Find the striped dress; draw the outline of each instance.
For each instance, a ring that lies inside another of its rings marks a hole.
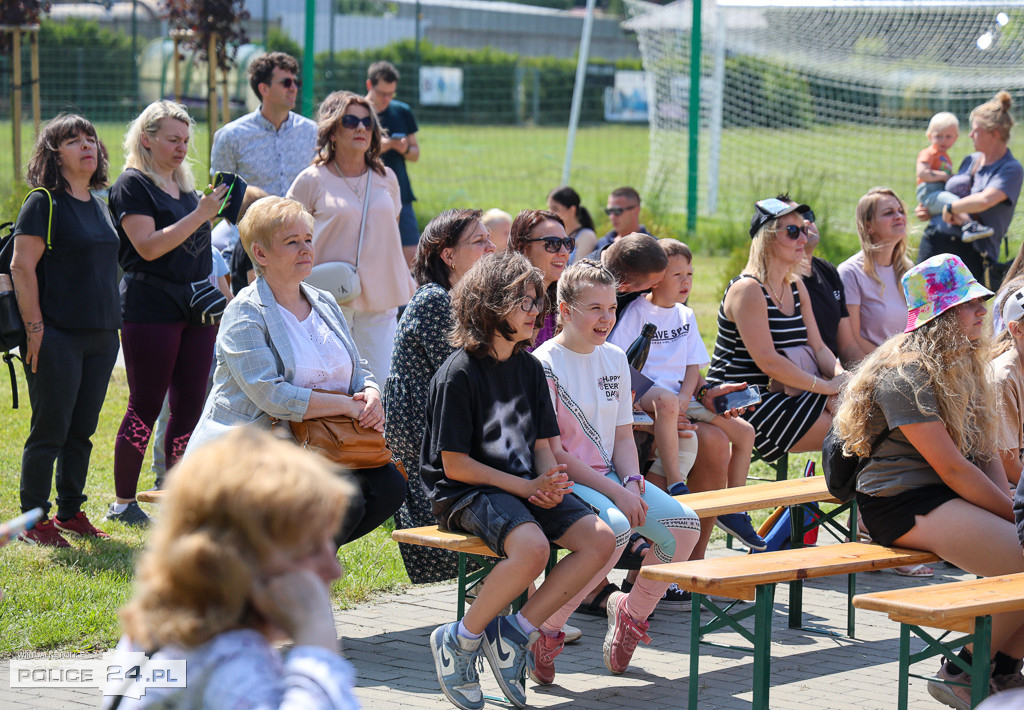
[[[760,387],[762,394],[762,403],[753,411],[742,416],[755,427],[755,447],[759,455],[768,462],[774,461],[788,452],[793,446],[813,425],[824,409],[827,401],[827,395],[805,392],[796,396],[789,396],[782,392],[768,393],[769,376],[760,370],[740,338],[736,325],[725,316],[724,297],[718,313],[718,332],[711,364],[706,380],[710,383],[743,382]],[[773,302],[763,284],[761,288],[766,301],[769,330],[776,349],[802,345],[807,342],[807,331],[802,318],[799,294],[795,283],[790,286],[794,297],[795,311],[793,315],[784,315]],[[741,278],[755,278],[749,275],[742,275],[731,280],[726,290]]]

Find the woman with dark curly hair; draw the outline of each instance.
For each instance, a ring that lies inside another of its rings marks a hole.
[[[22,512],[38,507],[48,512],[53,470],[56,461],[57,519],[44,518],[18,537],[28,543],[57,547],[70,547],[60,532],[81,536],[110,537],[90,523],[82,507],[92,444],[90,439],[95,430],[119,347],[120,310],[117,283],[118,238],[103,202],[89,191],[107,185],[108,155],[91,122],[74,114],[55,117],[40,131],[27,172],[27,182],[34,188],[46,188],[30,194],[17,218],[11,271],[17,299],[28,337],[22,351],[32,411],[30,432],[23,451],[20,492]]]
[[[481,211],[473,209],[453,209],[441,213],[426,226],[420,238],[413,264],[413,272],[420,286],[404,311],[395,337],[390,372],[384,387],[385,431],[387,440],[394,454],[404,465],[410,478],[406,502],[396,516],[396,527],[402,529],[434,524],[436,520],[425,492],[419,482],[419,460],[429,383],[435,372],[454,351],[447,337],[452,324],[450,290],[480,258],[496,250],[481,219]],[[400,544],[400,550],[411,581],[417,583],[442,581],[458,576],[456,554],[443,550]]]

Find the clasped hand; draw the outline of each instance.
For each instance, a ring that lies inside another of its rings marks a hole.
[[[529,502],[539,507],[547,509],[553,508],[561,502],[563,496],[571,492],[573,485],[565,471],[567,467],[563,463],[552,467],[542,474],[529,482],[535,490],[528,498]]]

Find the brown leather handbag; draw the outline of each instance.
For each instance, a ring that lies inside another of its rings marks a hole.
[[[288,425],[297,444],[347,468],[354,469],[374,468],[384,466],[392,460],[392,454],[382,434],[373,429],[364,428],[354,418],[344,415],[334,415],[299,421],[289,421]]]

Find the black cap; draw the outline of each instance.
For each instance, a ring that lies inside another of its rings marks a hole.
[[[765,224],[793,212],[804,214],[812,210],[807,204],[788,203],[776,198],[768,198],[755,202],[755,212],[751,219],[750,236],[753,239]]]

